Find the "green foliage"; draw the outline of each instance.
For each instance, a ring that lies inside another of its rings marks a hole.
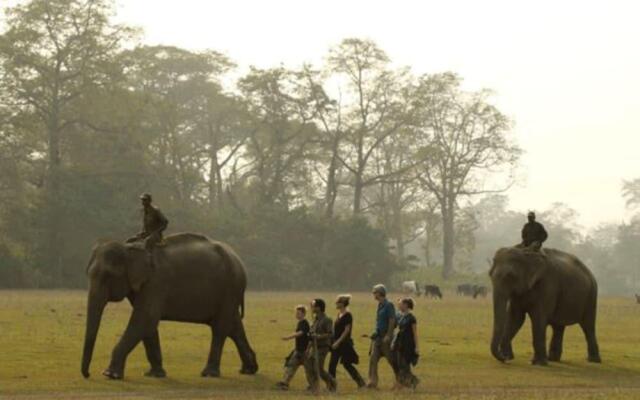
[[[367,288],[377,282],[388,282],[389,276],[399,269],[387,248],[387,239],[384,233],[371,227],[365,220],[358,218],[336,219],[325,219],[310,213],[304,208],[287,211],[274,207],[257,210],[247,215],[227,214],[216,220],[213,230],[213,236],[230,243],[239,251],[248,267],[252,288],[274,288],[294,290],[308,288],[330,288],[359,289]]]

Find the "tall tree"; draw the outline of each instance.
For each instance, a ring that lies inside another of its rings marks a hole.
[[[344,84],[345,103],[343,120],[345,136],[343,142],[343,154],[338,158],[352,176],[350,184],[353,188],[353,211],[355,215],[362,213],[364,190],[368,187],[379,183],[384,179],[397,173],[399,171],[387,171],[381,174],[374,171],[372,159],[373,153],[411,122],[407,70],[392,71],[389,67],[389,59],[386,53],[372,41],[351,38],[343,40],[340,44],[330,50],[328,58],[328,67]]]
[[[318,140],[318,131],[314,122],[320,108],[325,107],[325,99],[317,96],[309,85],[304,71],[293,71],[281,67],[264,70],[252,68],[248,75],[242,78],[238,84],[241,92],[253,117],[254,128],[250,130],[247,142],[247,152],[251,160],[250,176],[254,178],[251,183],[256,187],[260,203],[280,206],[288,208],[293,200],[300,200],[307,188],[309,170],[307,160],[313,158],[314,145]]]
[[[108,18],[112,10],[110,2],[105,0],[33,0],[6,10],[6,30],[0,37],[0,61],[3,71],[0,77],[0,90],[4,96],[3,100],[22,112],[36,115],[38,122],[37,130],[43,133],[45,146],[43,156],[46,160],[45,194],[44,199],[46,240],[44,262],[52,267],[56,276],[60,275],[61,261],[59,256],[61,213],[62,170],[64,165],[64,139],[69,129],[76,121],[76,108],[89,87],[100,85],[105,78],[105,68],[123,41],[132,37],[132,31],[125,27],[112,24]]]
[[[422,164],[421,180],[437,199],[439,204],[443,223],[443,275],[446,279],[452,274],[455,248],[455,222],[459,198],[492,191],[484,187],[482,179],[486,173],[501,167],[513,168],[519,157],[521,151],[509,138],[510,121],[495,107],[488,103],[488,91],[466,92],[460,88],[461,80],[457,75],[449,73],[421,77],[417,91],[416,100],[421,111],[422,133],[415,138],[424,141],[423,155],[426,161]],[[506,185],[493,191],[505,190],[509,185]]]

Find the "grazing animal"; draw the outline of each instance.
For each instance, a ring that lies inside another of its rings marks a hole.
[[[416,294],[414,295],[419,296],[421,295],[420,288],[416,281],[411,280],[413,281],[406,281],[402,282],[402,289],[403,293],[408,294]]]
[[[436,298],[442,299],[443,297],[442,293],[440,289],[437,285],[425,285],[424,287],[424,291],[425,297]]]
[[[457,294],[463,296],[473,296],[474,291],[473,289],[474,285],[470,284],[462,284],[457,286]]]
[[[640,303],[640,295],[636,294],[635,293],[636,300],[639,305]]]
[[[533,364],[546,365],[548,361],[560,361],[562,352],[565,327],[574,324],[579,324],[583,331],[587,344],[589,362],[600,362],[599,348],[596,337],[597,283],[593,275],[585,265],[574,255],[562,251],[546,248],[543,253],[535,252],[510,247],[499,249],[495,254],[490,273],[493,289],[494,324],[490,350],[493,356],[500,361],[513,359],[512,340],[521,328],[528,314],[531,320],[534,352]],[[546,341],[546,333],[548,325],[552,327],[553,333],[547,354]]]
[[[473,288],[473,297],[474,299],[478,297],[479,296],[483,298],[486,298],[488,291],[487,287],[482,285],[474,285]]]

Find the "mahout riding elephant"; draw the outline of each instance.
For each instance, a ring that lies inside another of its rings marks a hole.
[[[238,255],[226,244],[214,241],[202,235],[184,233],[166,237],[164,243],[153,248],[153,263],[149,258],[147,251],[142,246],[111,241],[99,243],[94,247],[87,269],[89,284],[86,330],[81,370],[84,377],[89,377],[89,368],[103,310],[108,302],[119,302],[127,297],[133,308],[127,327],[113,351],[110,364],[103,374],[113,379],[123,379],[126,358],[138,343],[142,341],[151,367],[146,376],[162,377],[166,375],[163,365],[157,324],[162,320],[208,324],[212,330],[212,341],[207,364],[201,375],[215,377],[220,375],[220,363],[223,346],[227,336],[234,341],[242,361],[241,374],[255,374],[258,369],[256,357],[247,339],[242,321],[244,313],[244,294],[247,282],[245,267]]]
[[[493,288],[494,323],[491,350],[492,355],[500,361],[513,359],[512,340],[523,324],[527,313],[531,319],[534,353],[532,364],[546,365],[548,361],[561,361],[564,327],[578,323],[583,330],[587,343],[589,362],[601,362],[596,336],[597,283],[589,269],[576,257],[568,253],[553,249],[546,249],[541,252],[533,252],[526,249],[507,247],[498,250],[495,254],[490,272]],[[553,334],[550,343],[548,357],[546,349],[546,329],[549,324],[553,328]]]

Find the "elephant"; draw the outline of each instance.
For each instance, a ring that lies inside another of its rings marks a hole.
[[[166,373],[163,367],[158,328],[159,320],[206,324],[212,328],[212,339],[208,362],[200,375],[210,377],[220,376],[220,361],[225,340],[228,336],[234,341],[242,362],[241,374],[254,374],[259,371],[256,356],[248,341],[242,321],[244,314],[244,294],[247,283],[245,267],[238,255],[225,243],[213,241],[205,236],[191,233],[182,233],[169,236],[150,253],[138,244],[126,244],[114,241],[103,241],[94,247],[87,268],[89,284],[85,336],[81,367],[81,373],[86,378],[90,377],[89,367],[104,308],[108,302],[119,302],[126,298],[132,306],[132,312],[127,327],[113,350],[110,363],[103,374],[112,379],[123,379],[126,359],[137,344],[142,340],[151,369],[144,375],[152,377],[165,377]]]
[[[597,283],[593,275],[585,265],[574,255],[559,250],[547,248],[541,251],[535,251],[514,247],[507,247],[497,250],[489,273],[493,288],[493,333],[490,346],[491,354],[498,360],[503,362],[514,358],[511,342],[523,324],[527,313],[531,321],[534,353],[532,365],[547,365],[549,361],[557,362],[561,360],[564,330],[567,325],[579,324],[586,338],[589,362],[601,362],[596,334]],[[546,329],[549,324],[553,331],[548,354],[546,350]]]

